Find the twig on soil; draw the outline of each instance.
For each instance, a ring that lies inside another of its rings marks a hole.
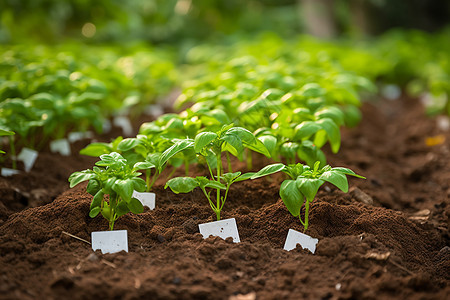
[[[67,235],[73,238],[77,239],[86,243],[90,245],[92,244],[90,242],[86,240],[76,236],[64,231],[62,231],[62,233]]]
[[[102,259],[101,262],[102,263],[111,267],[115,269],[116,267],[117,269],[116,265],[104,259]]]
[[[410,275],[412,275],[410,276],[414,275],[414,273],[402,266],[391,259],[388,260],[388,261],[393,264],[393,265],[406,272]]]

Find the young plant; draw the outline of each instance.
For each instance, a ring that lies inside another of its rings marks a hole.
[[[135,214],[143,213],[143,206],[140,201],[132,196],[134,190],[141,192],[145,191],[146,187],[145,181],[138,177],[142,174],[137,171],[143,168],[143,163],[139,162],[132,166],[128,165],[127,160],[115,151],[111,153],[100,156],[100,161],[96,162],[92,170],[88,169],[80,172],[74,172],[69,178],[71,188],[84,181],[89,181],[87,188],[87,192],[94,196],[90,206],[89,216],[94,219],[100,212],[104,218],[108,220],[110,230],[113,230],[115,221],[121,216],[131,211]],[[109,201],[104,197],[109,194]]]
[[[304,233],[308,229],[309,221],[309,214],[310,204],[314,199],[320,187],[326,182],[331,183],[344,192],[348,192],[348,183],[346,175],[354,176],[355,177],[365,179],[365,177],[358,175],[350,169],[341,167],[332,168],[331,166],[327,165],[320,169],[320,163],[318,160],[311,169],[308,165],[297,164],[287,165],[280,163],[270,165],[265,167],[251,177],[253,179],[269,175],[281,171],[287,174],[290,178],[282,182],[280,189],[280,195],[284,203],[289,211],[293,216],[298,217],[304,228]],[[300,212],[303,205],[305,206],[304,222],[302,219]]]
[[[13,131],[6,130],[2,129],[0,129],[0,137],[5,136],[11,136],[15,134]],[[0,149],[0,154],[4,154],[6,152],[1,150]],[[10,140],[10,144],[13,145],[11,141]]]
[[[166,183],[165,188],[169,187],[175,193],[188,193],[198,187],[202,190],[208,201],[218,220],[220,220],[220,214],[227,199],[229,188],[234,183],[248,179],[255,173],[248,173],[234,172],[224,173],[222,163],[222,153],[227,151],[233,155],[242,158],[244,149],[248,148],[266,155],[271,156],[262,142],[256,139],[254,135],[249,131],[241,127],[236,127],[232,124],[223,126],[221,130],[217,132],[205,131],[196,135],[191,147],[193,147],[199,159],[203,159],[208,167],[211,179],[201,176],[195,178],[187,177],[177,177],[170,180]],[[211,194],[213,190],[207,191],[206,188],[216,189],[216,199],[214,200]],[[214,169],[216,170],[216,175],[212,174]],[[167,156],[167,151],[161,157]],[[225,191],[223,197],[221,191]]]

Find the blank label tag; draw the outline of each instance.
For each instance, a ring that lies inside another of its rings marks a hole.
[[[38,156],[38,152],[34,150],[27,148],[23,147],[21,151],[17,158],[19,160],[23,162],[24,164],[24,168],[26,172],[29,172],[32,168]]]
[[[70,145],[67,139],[58,139],[60,140],[55,140],[50,142],[50,148],[51,152],[60,154],[63,156],[68,156],[71,154],[71,150]]]
[[[7,168],[2,168],[1,171],[1,176],[6,177],[12,176],[13,175],[20,174],[20,171],[18,170]]]
[[[93,133],[91,131],[88,131],[84,132],[72,132],[68,134],[68,141],[71,143],[73,143],[80,140],[85,139],[91,138],[93,137]]]
[[[130,121],[127,117],[123,116],[118,116],[114,118],[113,122],[114,126],[119,127],[122,129],[124,135],[127,136],[131,136],[133,133],[133,129]]]
[[[222,237],[220,238],[225,239],[229,237],[233,237],[233,242],[237,243],[241,241],[240,240],[237,227],[235,218],[228,219],[212,222],[201,224],[199,224],[199,230],[205,240],[207,238],[211,235],[214,236]]]
[[[118,230],[116,231],[106,231],[92,232],[91,235],[92,248],[94,251],[100,249],[103,254],[108,253],[114,253],[119,252],[123,250],[128,252],[128,247],[127,230]]]
[[[155,193],[151,193],[145,192],[141,193],[136,191],[133,191],[132,197],[137,199],[141,202],[143,206],[147,206],[148,208],[152,210],[155,209],[155,197],[156,197]]]
[[[284,249],[285,250],[289,251],[295,249],[297,244],[300,244],[303,249],[307,249],[313,253],[314,255],[315,251],[317,242],[318,244],[318,239],[309,236],[292,229],[289,229],[289,231],[285,242]]]

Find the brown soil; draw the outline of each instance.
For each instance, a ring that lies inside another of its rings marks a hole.
[[[234,184],[223,212],[223,218],[236,217],[242,243],[237,244],[212,237],[204,240],[198,232],[197,224],[213,220],[213,214],[200,191],[179,196],[163,189],[164,179],[156,181],[157,209],[138,215],[125,215],[116,222],[115,229],[127,229],[129,236],[129,253],[105,254],[93,253],[89,245],[66,235],[62,230],[90,241],[90,232],[107,229],[107,222],[100,217],[90,219],[88,213],[91,196],[85,193],[85,184],[68,191],[67,177],[72,171],[91,167],[93,159],[74,156],[58,162],[60,157],[48,154],[40,155],[36,168],[29,174],[0,179],[0,254],[0,299],[95,299],[103,298],[128,299],[342,299],[446,299],[449,295],[450,266],[449,227],[450,205],[450,170],[449,157],[450,133],[439,131],[434,120],[426,118],[419,102],[409,100],[393,102],[367,103],[363,106],[364,119],[360,127],[343,131],[343,146],[338,155],[328,154],[331,165],[349,167],[366,176],[367,180],[351,179],[351,193],[345,194],[330,185],[321,189],[311,209],[309,235],[320,239],[315,256],[301,247],[289,252],[282,249],[288,229],[302,230],[300,222],[289,214],[277,193],[282,176]],[[444,143],[428,147],[424,139],[438,135],[446,137]],[[30,200],[35,189],[45,189],[41,201]],[[255,169],[263,165],[262,160],[256,162]]]

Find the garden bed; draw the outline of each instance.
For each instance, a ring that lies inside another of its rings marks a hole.
[[[91,231],[107,230],[108,223],[101,217],[92,219],[88,216],[91,197],[85,191],[85,184],[69,190],[67,179],[71,172],[91,167],[94,159],[77,155],[67,158],[47,153],[41,154],[32,173],[0,179],[0,194],[2,201],[0,208],[0,292],[2,297],[16,299],[54,298],[89,299],[93,298],[210,299],[370,299],[387,298],[410,299],[444,299],[449,292],[450,254],[448,229],[450,212],[450,171],[449,158],[450,132],[437,129],[436,120],[427,118],[419,101],[403,99],[398,101],[381,101],[375,104],[365,103],[363,107],[363,122],[355,129],[344,129],[342,136],[343,145],[338,155],[326,153],[331,165],[348,167],[365,176],[368,180],[350,179],[351,193],[345,194],[328,184],[320,190],[311,208],[309,234],[320,240],[315,255],[298,248],[290,252],[282,250],[288,228],[301,230],[300,222],[287,211],[278,194],[282,175],[232,185],[226,207],[222,210],[223,218],[236,217],[242,243],[237,244],[212,237],[202,240],[197,224],[213,220],[213,215],[201,191],[177,195],[163,189],[164,175],[156,182],[157,209],[137,215],[127,214],[116,222],[115,229],[128,229],[130,253],[104,254],[93,252],[88,244],[68,236],[63,231],[90,241]],[[441,143],[427,143],[427,138],[440,137]],[[262,160],[256,160],[255,170],[265,165]],[[235,170],[244,167],[243,163],[235,162]]]

